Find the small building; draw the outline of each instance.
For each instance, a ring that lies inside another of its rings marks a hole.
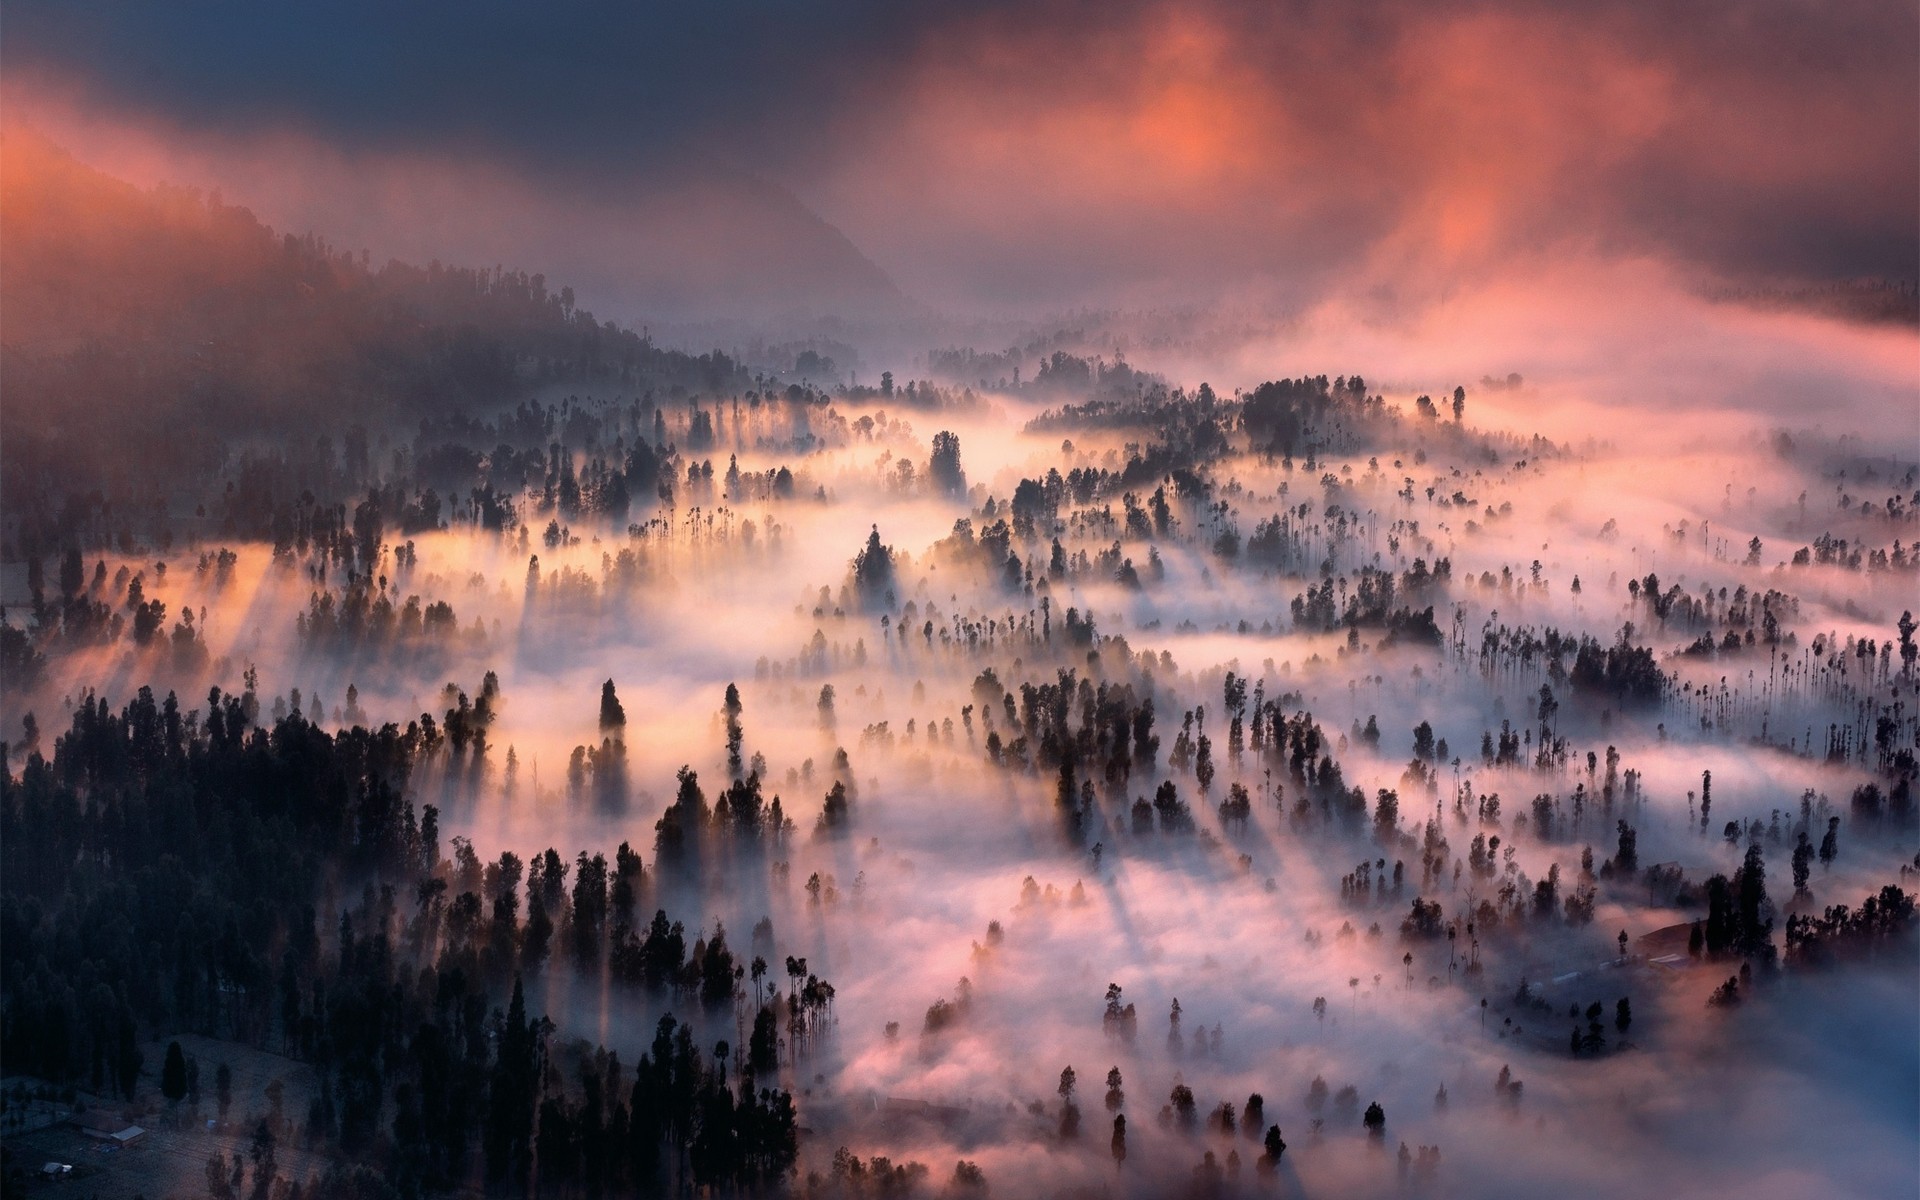
[[[1694,923],[1689,921],[1669,925],[1644,934],[1636,940],[1637,952],[1650,960],[1688,952]]]
[[[63,1163],[50,1161],[45,1164],[41,1170],[41,1174],[47,1179],[56,1179],[71,1175],[74,1169],[72,1165]]]
[[[145,1135],[145,1130],[117,1115],[100,1110],[89,1110],[74,1115],[68,1122],[85,1136],[124,1147],[138,1143]]]

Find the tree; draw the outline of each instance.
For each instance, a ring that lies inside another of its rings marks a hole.
[[[228,1063],[222,1062],[217,1067],[215,1077],[216,1098],[219,1119],[222,1124],[226,1122],[232,1099],[232,1072]]]
[[[1772,906],[1765,887],[1765,870],[1761,847],[1756,843],[1749,846],[1744,861],[1733,882],[1737,905],[1735,948],[1743,955],[1764,955],[1771,954]]]
[[[1077,1078],[1073,1068],[1069,1065],[1062,1070],[1057,1089],[1063,1105],[1059,1129],[1062,1140],[1074,1140],[1078,1136],[1080,1116],[1074,1097]]]
[[[69,546],[62,556],[59,577],[60,587],[63,595],[69,598],[76,597],[85,585],[85,570],[83,558],[78,546]]]
[[[966,495],[966,483],[960,456],[960,443],[957,435],[949,431],[942,431],[934,435],[929,463],[929,473],[937,487],[949,497],[960,498]]]
[[[831,833],[845,828],[849,820],[849,802],[844,782],[836,781],[825,797],[817,828],[821,833]]]
[[[1363,1118],[1363,1125],[1367,1129],[1369,1136],[1377,1140],[1384,1136],[1385,1117],[1383,1107],[1376,1101],[1369,1104]]]
[[[211,1200],[234,1200],[235,1192],[228,1170],[226,1158],[223,1152],[216,1151],[207,1161],[205,1172],[208,1194]]]
[[[742,748],[743,740],[743,727],[742,722],[743,706],[737,685],[730,681],[725,691],[723,702],[729,775],[735,779],[741,779],[743,770]]]
[[[1284,1154],[1287,1145],[1282,1136],[1282,1132],[1279,1126],[1273,1125],[1267,1128],[1264,1138],[1265,1157],[1262,1164],[1269,1170],[1275,1169]]]
[[[1210,1129],[1230,1138],[1238,1131],[1239,1123],[1233,1105],[1229,1102],[1223,1101],[1218,1104],[1208,1120],[1208,1125]]]
[[[1391,845],[1398,833],[1398,797],[1396,792],[1390,789],[1380,789],[1377,793],[1375,816],[1375,837],[1384,845]]]
[[[161,1091],[169,1101],[177,1102],[185,1096],[187,1089],[187,1068],[183,1049],[177,1040],[168,1043],[161,1075]]]
[[[1453,393],[1452,402],[1452,411],[1456,424],[1462,423],[1466,402],[1466,391],[1463,386],[1456,386]]]
[[[277,1172],[274,1134],[266,1119],[262,1118],[257,1124],[250,1141],[249,1156],[252,1162],[254,1173],[252,1200],[268,1200]]]
[[[748,1047],[747,1071],[756,1075],[770,1076],[778,1070],[778,1025],[774,1007],[770,1004],[759,1008],[756,1012]]]
[[[1194,1095],[1190,1088],[1183,1084],[1176,1084],[1170,1093],[1170,1105],[1174,1116],[1181,1130],[1190,1131],[1195,1127],[1197,1119],[1197,1109]]]
[[[882,543],[875,524],[871,529],[866,544],[853,560],[853,572],[855,585],[863,601],[871,607],[890,604],[895,577],[894,551]]]
[[[496,1182],[519,1183],[525,1179],[538,1081],[536,1070],[537,1044],[535,1027],[527,1020],[522,979],[515,975],[509,1007],[499,1033],[497,1054],[488,1090],[488,1109],[482,1135],[487,1179]]]
[[[1126,1117],[1122,1114],[1117,1114],[1114,1119],[1110,1148],[1117,1168],[1123,1165],[1127,1156],[1126,1135]]]
[[[122,1096],[129,1100],[133,1099],[144,1058],[139,1048],[137,1026],[130,1009],[123,1009],[118,1020],[118,1041],[117,1052],[112,1055],[116,1081]]]
[[[1617,820],[1618,840],[1616,854],[1613,860],[1614,871],[1630,875],[1637,871],[1637,830],[1624,820]]]
[[[603,735],[618,737],[623,735],[626,724],[626,715],[616,693],[614,682],[609,678],[603,685],[601,696],[599,718],[599,728]]]

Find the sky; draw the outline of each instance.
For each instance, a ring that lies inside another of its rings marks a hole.
[[[8,118],[33,122],[95,164],[137,179],[216,184],[272,222],[409,257],[507,261],[567,278],[620,315],[760,310],[1010,312],[1242,302],[1295,311],[1336,296],[1399,312],[1543,263],[1653,261],[1694,289],[1780,287],[1920,276],[1920,24],[1906,3],[1547,4],[1516,0],[1460,5],[1045,3],[574,5],[560,11],[507,4],[154,5],[22,1],[11,5],[0,63]]]

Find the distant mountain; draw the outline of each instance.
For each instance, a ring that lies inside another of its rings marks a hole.
[[[564,238],[534,234],[543,261],[603,308],[631,318],[711,318],[754,319],[833,316],[857,319],[897,315],[905,300],[890,278],[864,255],[842,231],[810,210],[793,194],[766,179],[702,157],[685,156],[669,170],[653,171],[635,188],[591,206],[583,221],[575,211],[566,215],[576,223]]]

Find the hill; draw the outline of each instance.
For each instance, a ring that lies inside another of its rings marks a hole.
[[[575,305],[572,291],[525,272],[389,262],[377,267],[316,237],[275,233],[247,210],[185,188],[141,189],[92,169],[29,130],[0,133],[0,307],[0,454],[6,509],[21,529],[45,522],[73,497],[98,493],[110,503],[151,503],[175,481],[213,470],[238,439],[337,437],[351,423],[415,425],[420,418],[517,398],[541,383],[574,382],[608,388],[719,391],[740,385],[745,373],[724,354],[692,355],[662,348]]]

